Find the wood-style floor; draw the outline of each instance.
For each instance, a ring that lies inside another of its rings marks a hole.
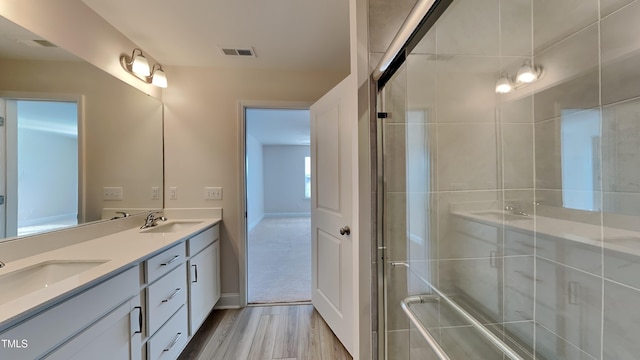
[[[178,360],[235,360],[254,359],[321,360],[348,360],[352,359],[348,353],[313,306],[304,305],[248,307],[237,310],[216,310],[212,313],[192,339],[180,356]]]

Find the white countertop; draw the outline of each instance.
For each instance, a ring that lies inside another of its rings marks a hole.
[[[624,253],[640,256],[640,233],[628,230],[601,226],[573,221],[540,216],[523,216],[508,214],[500,210],[488,210],[486,211],[456,211],[452,214],[491,225],[495,226],[504,224],[505,228],[529,234],[537,233],[556,238],[598,247],[604,246],[604,248]],[[503,213],[505,214],[505,220],[499,220],[493,216]]]
[[[206,219],[187,219],[196,223],[192,226],[173,232],[146,232],[137,227],[69,246],[7,262],[5,267],[0,268],[0,281],[3,275],[26,269],[35,265],[50,261],[107,261],[92,268],[20,297],[0,303],[0,331],[29,316],[60,301],[65,298],[84,290],[129,268],[173,245],[199,232],[220,222],[222,218],[208,218]],[[162,226],[185,220],[177,219],[158,224]],[[11,292],[12,288],[0,288],[1,292]]]

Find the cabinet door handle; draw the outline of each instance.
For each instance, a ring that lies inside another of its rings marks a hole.
[[[175,346],[179,339],[182,335],[182,334],[180,331],[179,334],[178,332],[169,346],[162,351],[166,352],[169,351]]]
[[[181,292],[181,288],[177,288],[169,297],[161,301],[164,303],[166,303],[173,299],[177,294]]]
[[[196,283],[198,282],[198,275],[197,264],[192,265],[193,269],[194,267],[195,276],[193,281],[191,282]]]
[[[139,330],[134,332],[136,334],[141,334],[142,332],[143,319],[142,308],[141,306],[137,306],[133,309],[137,309],[139,312],[138,316],[138,320]]]
[[[166,266],[177,260],[180,256],[181,255],[175,255],[174,257],[164,263],[161,263],[160,266]]]

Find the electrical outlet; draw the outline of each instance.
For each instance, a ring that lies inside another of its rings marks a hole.
[[[169,194],[170,192],[169,196],[170,200],[177,200],[177,187],[171,187],[170,186],[169,191],[170,189]]]
[[[121,187],[104,187],[103,190],[103,200],[108,201],[119,201],[123,200],[123,188]]]
[[[151,200],[159,200],[159,187],[152,187],[151,190]]]
[[[204,199],[207,200],[221,200],[222,198],[222,188],[220,187],[205,187],[204,190]]]

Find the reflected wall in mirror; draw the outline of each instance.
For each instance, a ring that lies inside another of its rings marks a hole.
[[[0,206],[0,232],[8,237],[52,230],[60,227],[96,221],[111,217],[115,211],[122,210],[131,213],[163,207],[163,162],[162,127],[163,105],[159,100],[149,96],[55,46],[44,39],[0,17],[0,116],[6,117],[7,142],[0,145],[7,157],[1,160],[0,195],[5,195],[5,204]],[[122,188],[122,200],[105,200],[105,190],[109,187]],[[37,108],[37,104],[48,107],[58,104],[65,109],[53,111],[49,108]],[[18,114],[30,109],[23,120],[18,120]],[[68,120],[60,119],[66,111]]]

